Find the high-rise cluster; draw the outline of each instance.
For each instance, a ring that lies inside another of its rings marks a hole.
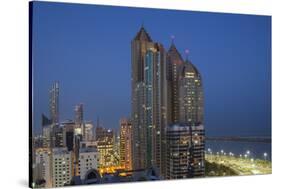
[[[49,91],[49,118],[42,113],[42,135],[33,137],[33,180],[36,187],[53,187],[78,184],[100,183],[144,180],[174,179],[204,176],[205,170],[204,154],[205,140],[203,117],[203,94],[202,79],[200,73],[187,57],[185,61],[173,42],[167,52],[162,44],[153,41],[142,25],[140,30],[131,43],[132,52],[131,73],[131,119],[122,118],[119,123],[119,135],[115,130],[102,127],[98,119],[95,129],[92,121],[84,121],[84,105],[80,103],[74,107],[74,119],[70,120],[60,121],[59,116],[59,83],[55,82]]]
[[[133,169],[138,169],[154,167],[158,168],[161,175],[165,178],[183,178],[204,175],[204,137],[203,114],[203,92],[201,75],[193,64],[187,59],[184,61],[173,42],[167,53],[161,44],[153,41],[142,25],[140,30],[132,41],[131,46],[132,52],[131,93],[131,100],[132,110],[131,114],[132,122],[133,138],[132,151]]]
[[[34,137],[33,152],[33,179],[35,186],[55,187],[62,186],[69,184],[74,177],[78,177],[83,180],[86,174],[91,170],[97,170],[98,166],[99,154],[96,143],[93,145],[89,145],[94,143],[93,128],[93,123],[90,121],[85,121],[83,117],[83,104],[78,104],[75,108],[75,117],[74,121],[72,120],[59,121],[59,83],[55,82],[49,91],[49,102],[50,118],[43,114],[42,115],[42,135],[40,136]]]

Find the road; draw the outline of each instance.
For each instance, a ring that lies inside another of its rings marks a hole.
[[[272,172],[272,167],[271,162],[263,160],[258,159],[244,158],[237,157],[225,155],[214,155],[206,154],[205,157],[206,161],[210,162],[211,163],[221,164],[232,169],[233,170],[239,175],[250,175],[267,174],[271,174]]]

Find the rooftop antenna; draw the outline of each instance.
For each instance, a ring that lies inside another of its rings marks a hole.
[[[189,53],[190,53],[189,49],[185,49],[184,53],[185,55],[185,59],[188,60]]]
[[[174,44],[175,36],[173,35],[171,35],[171,43]]]

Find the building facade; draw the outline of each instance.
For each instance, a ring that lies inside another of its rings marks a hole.
[[[52,151],[52,187],[61,187],[65,185],[65,184],[69,184],[73,174],[72,173],[72,152],[70,152],[65,148],[53,148]]]
[[[52,181],[51,158],[51,152],[50,148],[37,148],[35,151],[35,166],[33,170],[35,170],[34,173],[35,176],[34,180],[39,180],[43,179],[45,182],[44,186],[50,188],[48,187],[52,187]]]
[[[131,42],[132,56],[132,68],[131,77],[132,97],[131,101],[132,109],[132,116],[131,114],[133,133],[133,145],[132,149],[133,169],[140,169],[155,166],[159,168],[160,172],[164,171],[163,164],[165,156],[161,155],[164,151],[165,144],[164,144],[166,121],[166,112],[167,100],[166,96],[167,92],[166,81],[167,81],[166,74],[166,54],[163,46],[159,43],[154,43],[149,35],[145,30],[143,26]]]
[[[167,101],[168,107],[167,120],[168,124],[177,123],[179,123],[180,116],[180,112],[179,105],[180,105],[179,98],[179,81],[180,69],[184,63],[184,62],[181,55],[178,51],[173,41],[167,53],[167,89],[168,87],[167,94],[168,98]]]
[[[204,152],[205,148],[205,135],[203,115],[203,110],[204,106],[203,99],[203,94],[202,79],[200,74],[196,67],[187,59],[186,61],[178,65],[177,70],[178,71],[177,78],[177,89],[178,107],[177,120],[172,120],[173,123],[168,127],[167,132],[167,170],[166,175],[167,179],[172,179],[194,177],[200,177],[205,175],[205,161],[204,163],[205,156]],[[172,107],[171,111],[173,111]]]
[[[114,154],[114,149],[113,151],[114,145],[114,135],[113,130],[104,128],[102,127],[97,127],[96,130],[96,135],[97,147],[99,154],[99,163],[100,167],[106,167],[115,165],[117,160],[115,159]]]
[[[132,127],[131,122],[127,119],[121,119],[120,122],[120,165],[126,169],[124,170],[132,170]]]
[[[49,92],[49,103],[50,115],[50,119],[53,124],[58,124],[59,122],[59,83],[57,82],[55,82],[52,86]]]
[[[180,114],[179,115],[179,119],[181,123],[186,123],[189,125],[198,125],[203,124],[203,94],[202,79],[200,74],[195,66],[188,60],[186,60],[182,65],[180,70],[179,79],[179,110]]]
[[[98,157],[99,159],[97,148],[93,147],[82,147],[84,148],[80,148],[79,155],[79,170],[78,174],[79,174],[81,179],[84,180],[86,175],[87,175],[88,171],[89,171],[92,169],[98,170]]]
[[[194,143],[184,146],[185,150],[189,150],[198,155],[192,157],[195,162],[200,162],[200,168],[192,164],[195,171],[193,176],[199,176],[204,174],[204,163],[201,162],[204,158],[204,137],[203,114],[203,93],[201,75],[194,65],[188,60],[184,61],[173,41],[167,53],[160,43],[154,42],[142,25],[140,30],[132,41],[131,44],[132,59],[131,64],[131,98],[132,112],[131,116],[132,122],[132,163],[133,169],[138,169],[155,167],[159,170],[161,177],[173,178],[165,175],[168,173],[167,168],[170,156],[167,151],[167,140],[169,125],[185,125],[193,129],[189,132],[183,134],[188,135],[192,139],[193,130],[200,130],[200,140],[194,140],[200,143],[199,147]],[[189,171],[187,177],[194,173]],[[189,160],[188,163],[193,163]]]
[[[178,179],[204,176],[205,171],[204,152],[204,125],[191,126],[187,124],[173,124],[168,127],[167,132],[167,160],[166,179]]]

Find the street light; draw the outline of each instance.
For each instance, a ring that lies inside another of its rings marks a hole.
[[[263,154],[264,156],[265,161],[267,158],[267,153],[266,152]]]

